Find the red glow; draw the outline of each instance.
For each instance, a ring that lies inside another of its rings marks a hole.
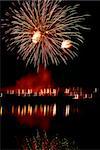
[[[52,86],[51,74],[50,73],[48,70],[43,69],[43,67],[40,67],[39,73],[37,74],[28,74],[27,76],[23,77],[19,80],[16,82],[16,88],[24,89],[23,88],[25,89],[26,87],[26,89],[31,88],[35,91],[37,91],[41,88],[47,88]]]
[[[34,93],[34,91],[37,92],[41,89],[46,88],[52,88],[53,86],[53,82],[51,77],[51,73],[46,69],[43,68],[43,66],[40,66],[38,74],[34,74],[33,72],[33,74],[29,74],[23,77],[16,81],[16,85],[15,86],[7,87],[3,89],[0,90],[2,91],[6,91],[10,89],[10,90],[23,89],[32,89],[33,91]]]
[[[34,117],[29,115],[30,114],[28,114],[24,116],[20,116],[16,115],[17,118],[20,124],[20,125],[24,125],[28,126],[32,128],[34,126],[47,130],[49,129],[50,125],[50,118],[42,116],[34,115]]]

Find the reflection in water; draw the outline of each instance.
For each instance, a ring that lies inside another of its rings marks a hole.
[[[24,105],[24,115],[26,115],[26,105]]]
[[[14,109],[15,109],[13,104],[12,107],[12,114],[14,114]]]
[[[70,109],[70,105],[66,105],[66,109],[65,114],[66,117],[69,116]]]
[[[34,135],[31,137],[25,136],[22,142],[21,149],[24,150],[29,150],[27,149],[36,150],[62,150],[60,149],[65,150],[73,150],[71,149],[76,150],[76,149],[78,150],[78,146],[76,144],[74,140],[67,137],[61,137],[59,134],[54,136],[51,136],[51,138],[48,137],[46,132],[45,131],[39,132],[38,129],[36,135]]]
[[[12,118],[13,118],[17,119],[18,123],[22,126],[24,125],[30,127],[30,128],[37,127],[41,128],[42,129],[48,130],[51,124],[51,122],[57,118],[68,117],[69,115],[73,115],[73,113],[78,113],[78,111],[76,111],[78,108],[76,104],[75,108],[73,104],[68,105],[70,104],[53,103],[49,104],[43,103],[35,104],[37,103],[27,103],[23,102],[25,103],[12,103],[14,104],[7,103],[5,104],[4,102],[0,108],[0,115],[2,116],[6,116],[6,115]]]
[[[0,115],[2,115],[2,106],[0,106]]]
[[[44,117],[46,114],[46,105],[44,105]]]
[[[16,115],[20,116],[18,115],[23,116],[28,115],[33,116],[31,115],[45,116],[56,116],[56,104],[48,105],[45,104],[45,105],[40,104],[42,105],[38,105],[36,104],[35,106],[31,106],[30,104],[22,106],[18,105],[19,106],[12,105],[12,115],[16,114]]]
[[[29,103],[28,106],[28,110],[27,112],[31,117],[32,113],[32,107]],[[23,109],[23,108],[22,107],[22,109]]]
[[[63,110],[63,116],[66,117],[73,113],[78,113],[79,111],[79,110],[78,106],[72,107],[74,106],[69,105],[69,104],[64,106],[59,109],[58,105],[56,103],[54,104],[47,105],[47,104],[36,105],[38,104],[31,106],[33,105],[27,104],[29,105],[11,105],[10,107],[8,106],[9,107],[5,106],[0,106],[0,114],[1,116],[5,114],[5,115],[8,114],[16,116],[33,116],[52,117],[58,116]]]
[[[20,115],[20,105],[18,105],[18,115]]]
[[[4,106],[0,106],[0,115],[6,114],[6,113],[17,116],[28,116],[26,115],[31,116],[35,116],[33,115],[37,116],[52,117],[59,115],[56,113],[62,111],[65,113],[63,113],[64,117],[65,117],[69,116],[71,108],[70,110],[71,105],[70,107],[70,105],[66,105],[60,109],[62,109],[63,110],[59,110],[59,108],[57,104],[56,103],[54,104],[44,104],[36,105],[38,104],[33,105],[29,104],[25,105],[18,105]]]
[[[57,115],[56,114],[56,104],[54,104],[53,109],[53,116]]]

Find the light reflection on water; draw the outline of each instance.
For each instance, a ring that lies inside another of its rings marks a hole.
[[[2,106],[0,106],[0,115],[2,115]]]
[[[10,109],[8,105],[8,107],[2,106],[0,106],[0,115],[2,116],[4,114],[6,115],[7,113],[12,115],[23,116],[29,115],[30,116],[35,116],[33,115],[42,116],[53,117],[57,115],[57,111],[61,111],[57,109],[60,109],[58,108],[56,103],[52,104],[47,104],[49,105],[45,104],[41,104],[39,105],[37,104],[33,105],[29,104],[25,105],[14,105],[14,104],[10,106]],[[70,112],[70,105],[65,105],[65,107],[61,109],[63,109],[63,113],[64,117],[65,117],[69,116]]]
[[[52,124],[52,122],[56,120],[57,119],[66,118],[66,119],[72,115],[79,112],[79,108],[78,105],[75,104],[75,105],[71,103],[70,105],[67,101],[67,103],[64,102],[64,100],[63,98],[61,102],[58,98],[56,101],[43,101],[43,103],[38,100],[37,102],[32,101],[28,101],[28,99],[23,101],[22,102],[20,98],[19,101],[13,101],[13,99],[11,99],[12,101],[4,99],[4,101],[2,101],[0,108],[0,117],[1,115],[3,119],[7,118],[8,116],[9,120],[15,119],[16,121],[16,125],[20,125],[21,128],[24,125],[30,128],[37,127],[47,130],[49,129]]]
[[[56,101],[56,103],[54,100],[54,104],[51,100],[49,104],[47,104],[47,101],[42,103],[41,101],[40,103],[40,99],[38,99],[39,105],[37,102],[31,101],[10,101],[2,101],[2,103],[0,107],[0,114],[2,117],[2,127],[4,128],[3,132],[8,132],[8,135],[6,133],[4,134],[8,136],[7,141],[9,142],[9,137],[12,131],[13,134],[18,136],[19,142],[23,136],[28,135],[30,136],[33,130],[38,128],[42,130],[46,130],[50,135],[50,136],[55,134],[56,132],[62,135],[70,136],[74,139],[79,142],[78,144],[82,146],[87,144],[87,140],[89,144],[93,143],[94,142],[97,146],[98,142],[96,137],[99,130],[98,120],[99,116],[99,100],[94,100],[93,98],[93,101],[88,100],[82,101],[76,101],[69,103],[66,98],[67,103],[63,103],[63,100],[59,98],[61,102]],[[82,139],[83,137],[83,143],[80,143],[80,139]],[[61,118],[57,118],[59,115],[60,117]],[[61,117],[63,114],[64,118],[62,117]],[[6,128],[8,130],[5,130],[5,126]],[[6,118],[6,114],[8,114],[7,116]],[[84,131],[85,128],[85,133]],[[92,128],[92,133],[91,131]]]

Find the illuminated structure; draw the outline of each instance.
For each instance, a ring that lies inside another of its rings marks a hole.
[[[1,92],[1,97],[3,97],[3,92],[4,94],[13,95],[26,97],[29,96],[27,97],[33,96],[31,97],[36,96],[59,96],[58,93],[59,95],[59,91],[63,88],[44,88],[42,89],[38,89],[38,91],[36,91],[33,89],[7,89]],[[74,100],[75,99],[92,99],[94,95],[95,98],[95,95],[99,93],[99,88],[90,88],[92,89],[86,88],[88,89],[77,87],[70,87],[68,88],[64,88],[64,91],[63,96],[72,96]]]
[[[19,115],[24,116],[27,114],[31,116],[34,115],[51,116],[55,116],[57,112],[57,111],[61,109],[60,113],[63,110],[62,115],[68,116],[71,108],[70,107],[68,104],[71,99],[73,99],[73,103],[75,99],[75,101],[86,100],[91,100],[95,98],[98,94],[100,98],[99,88],[94,88],[87,90],[89,89],[84,89],[77,87],[78,88],[73,87],[71,88],[65,88],[63,95],[63,98],[62,96],[60,97],[58,96],[59,94],[60,88],[50,89],[52,88],[47,88],[41,89],[37,92],[31,89],[15,89],[17,90],[12,89],[8,89],[4,92],[5,93],[1,92],[2,99],[4,97],[5,99],[5,95],[12,96],[12,100],[15,95],[18,100],[18,102],[23,102],[24,98],[26,98],[27,102],[30,101],[32,104],[24,104],[22,107],[20,104],[16,106],[12,105],[11,109],[11,113]],[[4,106],[3,108],[1,104],[0,109],[0,114],[1,116],[4,112]],[[45,104],[45,102],[48,102],[48,97],[49,99],[50,104]],[[68,97],[72,97],[71,98],[68,102]],[[59,104],[55,104],[58,102],[57,101],[61,103]],[[59,97],[57,98],[61,100],[58,100],[55,98],[57,97]],[[45,97],[45,101],[44,99],[43,97]],[[27,99],[28,97],[29,99],[28,101]],[[11,101],[14,102],[14,100]],[[38,104],[34,105],[36,103]],[[77,110],[78,109],[74,110],[77,111]],[[38,97],[39,99],[36,98]],[[42,97],[42,102],[41,100]],[[51,100],[50,98],[51,96]],[[64,102],[65,100],[65,104]],[[64,98],[66,99],[63,99]],[[9,103],[9,100],[8,101]]]

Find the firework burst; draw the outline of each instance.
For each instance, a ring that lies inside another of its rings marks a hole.
[[[26,65],[34,63],[34,66],[38,68],[40,63],[44,64],[45,67],[50,64],[50,62],[57,65],[61,62],[63,62],[66,64],[70,57],[72,59],[78,55],[78,50],[80,43],[83,43],[83,37],[81,33],[81,29],[88,29],[82,25],[82,23],[88,15],[89,14],[81,15],[77,14],[77,10],[79,6],[78,4],[73,6],[67,6],[61,7],[60,4],[62,0],[58,1],[59,0],[33,0],[31,1],[22,1],[14,2],[12,6],[6,14],[7,18],[6,20],[4,19],[5,23],[3,23],[3,27],[5,27],[5,36],[4,38],[6,39],[7,45],[8,50],[13,50],[17,49],[18,58],[20,55],[21,57],[26,63]]]
[[[27,137],[25,137],[23,141],[23,143],[21,147],[23,150],[78,150],[78,148],[75,143],[76,142],[69,139],[64,137],[65,138],[62,138],[57,135],[53,137],[49,138],[47,137],[47,133],[44,131],[41,135],[40,133],[37,129],[37,133],[36,136],[31,137],[33,138]]]

